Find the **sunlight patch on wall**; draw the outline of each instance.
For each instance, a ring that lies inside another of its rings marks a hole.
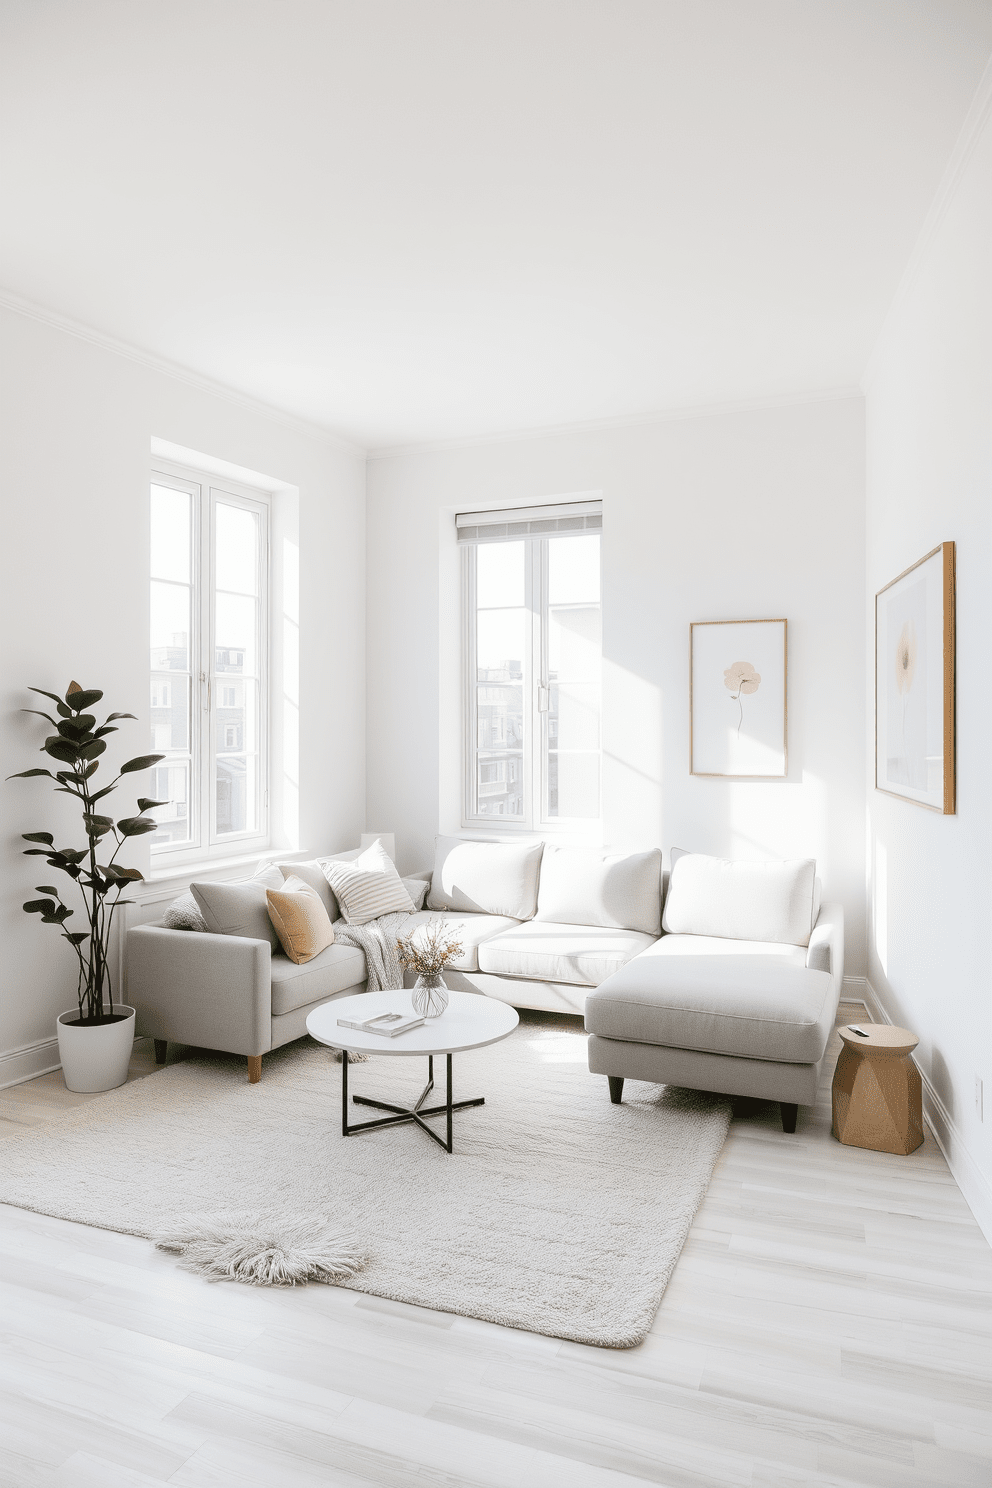
[[[299,844],[299,705],[300,697],[299,624],[300,602],[299,575],[299,545],[297,540],[284,536],[282,547],[282,775],[280,834],[287,843]]]
[[[887,927],[888,909],[887,858],[886,846],[876,838],[873,845],[872,900],[872,930],[876,954],[884,974],[888,976]]]
[[[662,703],[660,687],[604,657],[602,664],[603,694],[603,834],[605,845],[620,848],[650,847],[662,843]]]
[[[826,785],[822,778],[804,771],[801,781],[764,782],[756,781],[735,781],[728,784],[728,801],[729,855],[733,857],[804,858],[815,856],[818,860],[818,871],[822,872],[821,858],[828,838],[828,806]]]

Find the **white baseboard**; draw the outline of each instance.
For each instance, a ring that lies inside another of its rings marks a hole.
[[[921,1070],[924,1118],[947,1162],[949,1169],[986,1239],[992,1246],[992,1186],[970,1154],[953,1119],[929,1081],[927,1075]],[[860,982],[864,990],[859,996],[851,989],[850,1000],[861,1000],[874,1021],[891,1024],[892,1020],[875,990],[866,978],[844,978],[843,986],[846,994],[849,984]]]
[[[19,1084],[60,1067],[57,1037],[51,1037],[0,1053],[0,1089]]]

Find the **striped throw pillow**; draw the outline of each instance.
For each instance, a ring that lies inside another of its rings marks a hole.
[[[413,902],[396,869],[378,840],[353,862],[325,861],[320,865],[337,899],[345,920],[350,924],[364,924],[382,915],[393,912],[414,912]]]

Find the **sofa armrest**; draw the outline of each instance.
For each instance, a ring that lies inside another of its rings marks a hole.
[[[840,993],[844,964],[844,914],[842,905],[838,903],[822,904],[815,926],[811,934],[807,950],[806,966],[811,969],[827,971],[833,979],[838,997]]]
[[[127,996],[136,1008],[142,1031],[148,1036],[249,1056],[260,1055],[271,1048],[271,950],[269,942],[218,934],[174,930],[153,924],[131,928],[126,939]]]

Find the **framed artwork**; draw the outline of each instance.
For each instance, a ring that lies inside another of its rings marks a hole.
[[[875,701],[876,789],[946,814],[955,813],[955,544],[945,541],[875,594]]]
[[[785,619],[696,622],[690,626],[690,772],[694,775],[729,778],[776,779],[787,776],[787,623]]]

